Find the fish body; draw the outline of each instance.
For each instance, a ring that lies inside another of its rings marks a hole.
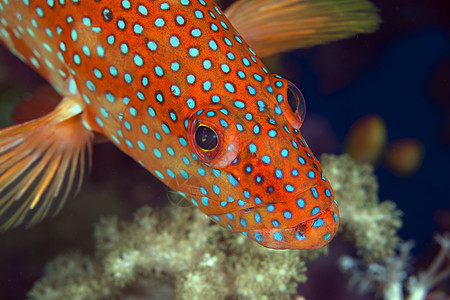
[[[93,133],[100,133],[162,181],[187,199],[215,222],[228,230],[239,232],[262,245],[271,248],[318,248],[329,242],[337,230],[339,221],[337,205],[330,184],[323,175],[320,164],[311,152],[300,131],[304,116],[304,103],[300,91],[291,83],[279,76],[270,74],[262,62],[213,1],[205,0],[109,1],[23,1],[5,0],[0,5],[0,40],[15,54],[47,79],[64,98],[52,113],[35,120],[0,131],[0,225],[3,229],[37,222],[47,215],[58,212],[65,200],[75,194],[90,163]]]

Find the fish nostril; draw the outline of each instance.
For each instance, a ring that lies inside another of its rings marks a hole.
[[[111,10],[110,9],[105,7],[102,13],[104,20],[107,22],[111,21],[113,19],[113,15]]]

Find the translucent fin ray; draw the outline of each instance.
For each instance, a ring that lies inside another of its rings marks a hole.
[[[60,105],[48,115],[26,123],[9,127],[0,131],[0,232],[24,224],[28,226],[37,223],[48,215],[56,215],[68,199],[74,197],[80,188],[85,174],[90,169],[91,161],[92,145],[94,134],[83,126],[81,112],[83,111],[78,99],[64,98]]]
[[[236,29],[259,56],[264,57],[277,53],[296,49],[309,47],[353,36],[359,33],[369,33],[374,31],[378,28],[380,21],[377,9],[369,0],[259,0],[239,0],[231,5],[225,12],[230,21]]]

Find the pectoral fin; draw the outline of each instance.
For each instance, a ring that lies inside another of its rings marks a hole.
[[[231,5],[225,12],[232,24],[260,57],[265,57],[276,53],[288,51],[295,49],[309,47],[353,36],[359,33],[369,33],[374,31],[379,27],[380,19],[376,8],[369,0],[239,0]]]
[[[56,215],[68,198],[72,198],[78,192],[85,174],[89,169],[91,162],[91,152],[93,133],[85,128],[82,123],[82,116],[83,108],[79,99],[66,97],[50,114],[26,123],[9,127],[0,131],[0,232],[22,224],[29,225],[35,224],[48,215]]]

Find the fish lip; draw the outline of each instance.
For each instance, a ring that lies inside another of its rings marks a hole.
[[[232,210],[221,211],[221,212],[212,213],[209,215],[218,215],[228,213],[233,213],[238,211],[242,211],[247,209],[251,210],[257,208],[266,208],[270,205],[272,205],[278,203],[283,203],[293,201],[292,199],[288,199],[290,200],[275,202],[267,203],[263,205],[261,205],[253,204],[253,206],[244,208],[240,208]],[[298,223],[294,227],[300,226],[305,224],[310,221],[318,218],[326,212],[327,212],[332,205],[332,203],[329,203],[331,204],[326,207],[320,212],[313,216],[311,216],[305,220],[306,219],[302,219],[302,222]],[[221,200],[217,198],[212,198],[206,195],[202,194],[193,194],[193,193],[189,195],[194,198],[200,199],[203,197],[208,197],[209,201],[214,201],[218,203],[223,202],[225,202],[225,200]],[[299,197],[293,197],[293,199],[297,199]],[[227,201],[226,201],[228,203],[232,203]]]
[[[294,201],[297,199],[301,198],[301,195],[311,188],[310,187],[302,191],[298,191],[294,194],[289,195],[289,197],[285,197],[286,200],[282,201],[276,201],[268,203],[264,203],[259,205],[251,202],[245,202],[248,204],[253,206],[231,210],[218,211],[207,215],[219,215],[227,213],[233,213],[238,211],[242,211],[247,209],[251,210],[257,208],[266,208],[270,205],[273,205],[279,203],[285,203]],[[331,202],[319,212],[316,214],[307,218],[308,219],[301,219],[303,220],[290,228],[298,227],[306,224],[311,221],[319,218],[328,211],[333,204],[333,201],[329,201]],[[199,193],[190,193],[190,196],[194,198],[200,199],[203,197],[208,197],[209,201],[213,201],[217,203],[223,202],[232,203],[239,200],[231,202],[218,198],[213,198],[207,195]],[[314,184],[312,187],[314,187],[318,184]]]

